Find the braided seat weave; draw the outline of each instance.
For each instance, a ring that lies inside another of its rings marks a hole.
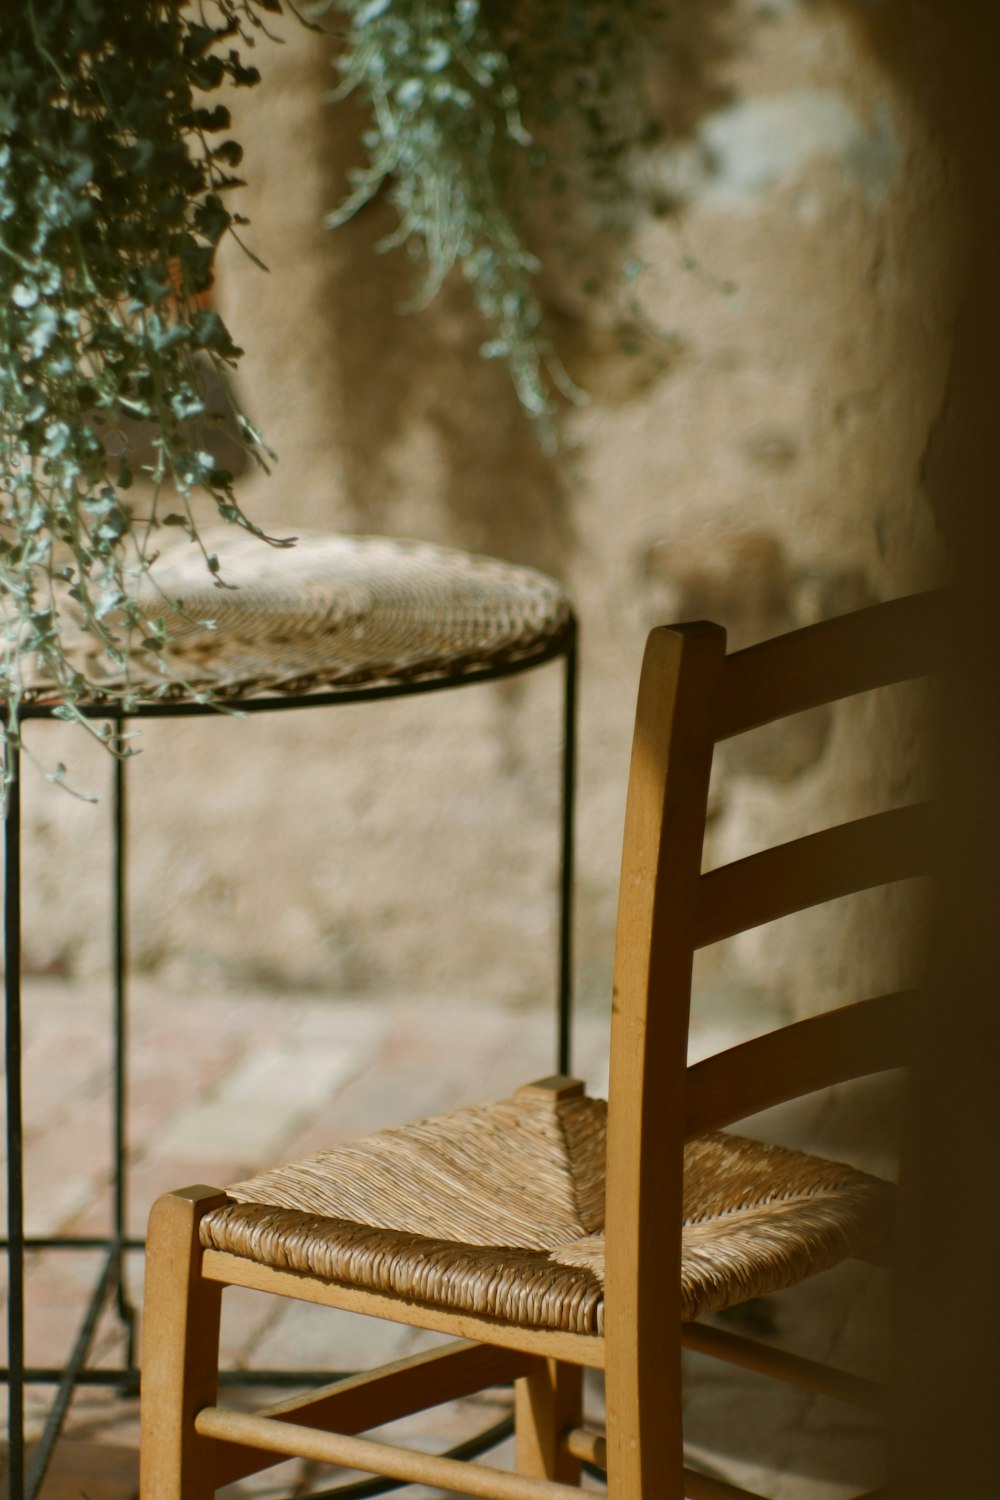
[[[232,1202],[208,1213],[201,1223],[202,1244],[279,1269],[301,1272],[342,1284],[530,1327],[596,1335],[603,1331],[604,1275],[604,1167],[607,1105],[600,1099],[556,1097],[550,1090],[528,1086],[511,1098],[386,1131],[253,1177],[226,1190]],[[699,1138],[686,1147],[680,1316],[688,1320],[785,1287],[877,1244],[886,1233],[892,1187],[840,1164],[719,1132]]]
[[[225,700],[265,692],[292,694],[468,676],[539,657],[566,632],[571,616],[568,598],[557,582],[532,569],[415,541],[300,531],[295,547],[276,549],[231,526],[203,532],[205,550],[219,558],[219,588],[199,549],[184,545],[167,551],[144,582],[139,602],[150,618],[163,617],[170,642],[162,665],[154,652],[132,642],[127,678],[141,697],[172,701],[204,691]],[[124,681],[83,637],[73,649],[92,682],[106,681],[110,690]],[[51,689],[42,681],[29,682],[25,700],[42,700]]]

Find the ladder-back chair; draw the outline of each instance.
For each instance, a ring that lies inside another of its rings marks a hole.
[[[701,873],[709,779],[715,743],[812,707],[923,673],[937,600],[931,595],[896,601],[788,634],[726,657],[724,630],[702,623],[652,631],[640,681],[626,813],[614,980],[609,1102],[588,1098],[573,1079],[542,1079],[508,1099],[380,1133],[220,1190],[198,1186],[159,1198],[150,1218],[142,1380],[142,1500],[209,1500],[215,1489],[294,1455],[491,1500],[558,1500],[579,1493],[581,1461],[606,1469],[611,1500],[735,1500],[747,1492],[684,1467],[681,1404],[682,1344],[848,1400],[869,1401],[870,1383],[695,1320],[791,1285],[848,1257],[882,1253],[892,1206],[892,1186],[846,1166],[727,1133],[722,1128],[776,1104],[905,1062],[907,994],[876,997],[790,1025],[687,1068],[687,1042],[693,955],[697,949],[809,906],[926,872],[929,818],[925,807],[892,808]],[[221,1293],[228,1284],[346,1309],[454,1335],[452,1343],[250,1414],[221,1408],[216,1391]],[[510,1380],[515,1382],[516,1474],[358,1436],[416,1411]],[[606,1435],[582,1426],[580,1376],[586,1367],[606,1373]]]

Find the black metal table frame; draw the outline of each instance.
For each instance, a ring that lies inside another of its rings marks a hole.
[[[8,743],[4,749],[10,780],[4,830],[4,928],[8,1235],[0,1243],[8,1258],[8,1364],[0,1372],[9,1394],[8,1500],[34,1500],[42,1484],[75,1389],[81,1385],[107,1385],[133,1395],[140,1389],[134,1344],[135,1311],[128,1298],[124,1264],[126,1252],[144,1249],[144,1242],[126,1234],[127,1174],[127,908],[126,904],[127,812],[126,759],[116,753],[113,762],[113,916],[112,921],[113,1025],[112,1149],[113,1229],[104,1237],[26,1237],[24,1230],[21,967],[21,837],[19,752]],[[120,752],[129,720],[209,716],[230,708],[241,715],[374,701],[499,680],[563,658],[565,662],[558,954],[557,1072],[570,1072],[572,997],[572,902],[576,752],[577,624],[572,614],[563,630],[538,652],[518,660],[402,682],[340,687],[299,694],[263,694],[213,703],[194,701],[143,701],[128,710],[114,704],[86,704],[84,714],[110,723],[112,748]],[[45,1250],[104,1251],[104,1262],[64,1368],[25,1366],[25,1253]],[[126,1337],[121,1368],[90,1370],[85,1365],[102,1311],[112,1298]],[[28,1466],[24,1430],[25,1387],[29,1384],[56,1384],[56,1396]],[[301,1385],[338,1378],[335,1371],[222,1371],[223,1383],[243,1385]],[[452,1457],[473,1457],[510,1435],[509,1418],[452,1450]],[[357,1500],[399,1488],[400,1482],[376,1478],[329,1490],[341,1500]],[[30,703],[21,706],[19,721],[52,719],[56,704]]]

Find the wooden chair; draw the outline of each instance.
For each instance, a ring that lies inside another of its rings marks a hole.
[[[700,873],[713,744],[809,707],[924,673],[934,597],[917,595],[798,631],[726,657],[724,630],[703,622],[651,632],[640,681],[626,815],[615,968],[609,1103],[585,1097],[581,1083],[544,1079],[506,1099],[343,1145],[227,1189],[193,1187],[158,1199],[150,1219],[142,1384],[142,1500],[205,1500],[217,1488],[293,1455],[496,1500],[556,1500],[578,1494],[581,1459],[606,1469],[612,1500],[733,1500],[747,1492],[684,1468],[681,1417],[681,1344],[853,1401],[871,1399],[869,1383],[695,1321],[700,1315],[780,1290],[849,1256],[874,1252],[886,1238],[892,1187],[842,1165],[723,1133],[721,1128],[789,1098],[903,1063],[907,995],[881,996],[804,1020],[686,1068],[692,957],[697,949],[795,910],[925,871],[928,829],[926,808],[894,808]],[[455,1335],[451,1344],[249,1415],[215,1404],[221,1291],[229,1284],[347,1309]],[[516,1382],[516,1473],[419,1453],[357,1435],[407,1414],[508,1380]],[[581,1426],[581,1375],[585,1367],[606,1371],[607,1436]]]

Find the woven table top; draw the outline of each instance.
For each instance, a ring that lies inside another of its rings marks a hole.
[[[275,548],[229,525],[202,533],[206,550],[219,556],[219,588],[200,551],[191,545],[173,548],[158,561],[139,598],[151,618],[163,617],[170,640],[162,665],[153,651],[138,646],[129,655],[128,680],[142,700],[179,701],[205,693],[227,701],[260,694],[296,695],[340,689],[385,688],[408,683],[462,680],[547,658],[566,636],[573,614],[562,586],[533,569],[417,541],[300,531],[295,547]],[[107,680],[109,693],[123,684],[85,639],[77,647],[91,681]],[[44,702],[52,687],[35,680],[25,693],[25,702]]]

